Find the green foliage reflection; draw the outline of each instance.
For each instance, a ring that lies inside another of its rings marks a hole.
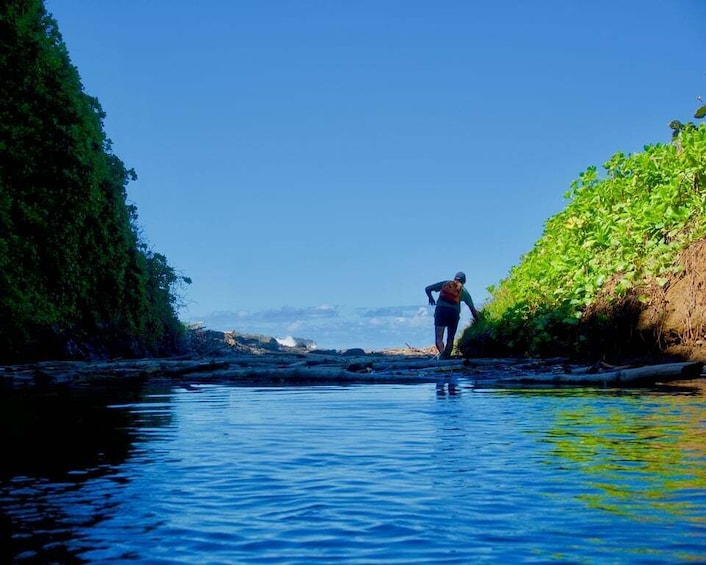
[[[663,514],[697,522],[702,518],[698,514],[701,502],[689,500],[689,492],[703,492],[706,487],[706,429],[702,412],[691,396],[661,396],[653,403],[644,397],[621,398],[619,403],[597,403],[566,409],[558,412],[545,440],[551,445],[550,453],[561,462],[561,468],[587,475],[594,489],[576,496],[588,506],[637,520],[663,520]],[[635,409],[631,410],[625,403],[634,404]]]

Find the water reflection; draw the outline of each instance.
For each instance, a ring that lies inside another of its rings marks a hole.
[[[0,464],[0,478],[5,479],[19,475],[59,479],[71,470],[75,472],[95,468],[104,463],[113,464],[126,459],[132,439],[128,431],[129,413],[106,409],[106,401],[93,394],[59,391],[47,392],[33,395],[22,391],[5,391],[0,398],[0,431],[4,440],[2,460]]]
[[[447,394],[450,396],[456,396],[460,394],[460,390],[458,381],[458,377],[454,376],[448,376],[442,377],[436,382],[436,389],[437,397],[444,398]]]
[[[4,438],[0,462],[0,561],[12,563],[16,557],[24,563],[81,563],[75,552],[67,550],[68,543],[81,528],[91,527],[110,515],[120,503],[114,496],[96,497],[94,492],[83,490],[85,483],[106,476],[115,484],[123,484],[131,479],[116,472],[134,453],[136,443],[143,439],[148,426],[168,426],[171,418],[169,410],[156,417],[128,409],[115,409],[115,405],[127,407],[144,403],[148,393],[140,388],[124,388],[120,390],[93,389],[89,390],[68,390],[56,389],[44,391],[3,390],[0,396],[0,437]]]
[[[693,393],[699,393],[699,389],[692,389],[689,393],[657,396],[617,394],[587,401],[568,401],[556,412],[544,439],[551,447],[549,453],[561,462],[563,468],[582,472],[594,490],[576,495],[588,506],[633,519],[654,519],[663,514],[700,523],[706,498],[706,422],[702,403],[694,402]]]
[[[143,562],[348,562],[591,562],[615,561],[615,555],[664,562],[692,559],[704,552],[706,442],[702,392],[626,391],[559,389],[503,390],[478,388],[474,381],[445,379],[436,384],[258,388],[205,385],[121,392],[55,393],[30,397],[15,394],[1,397],[2,433],[11,439],[0,463],[1,561],[22,563]],[[36,452],[27,456],[21,448],[30,444]]]

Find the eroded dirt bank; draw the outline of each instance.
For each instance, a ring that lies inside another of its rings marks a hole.
[[[679,256],[675,272],[664,281],[654,281],[650,284],[635,287],[623,297],[616,298],[615,285],[607,284],[603,290],[603,294],[587,312],[581,323],[587,329],[588,341],[585,345],[587,356],[596,359],[605,358],[622,359],[638,357],[667,360],[685,360],[706,362],[706,240],[700,240],[690,246]]]

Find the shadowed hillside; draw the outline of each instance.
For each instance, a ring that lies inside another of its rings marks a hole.
[[[47,13],[41,0],[4,0],[0,12],[0,212],[0,358],[4,361],[50,358],[114,355],[133,356],[171,351],[178,345],[181,328],[174,311],[175,301],[174,286],[181,281],[162,255],[152,252],[138,236],[136,207],[127,205],[125,187],[135,176],[111,150],[111,143],[103,131],[104,114],[97,99],[85,93],[77,70],[72,64],[54,19]]]

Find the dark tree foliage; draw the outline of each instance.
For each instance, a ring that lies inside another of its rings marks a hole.
[[[174,285],[181,280],[160,254],[152,253],[137,235],[135,207],[126,205],[126,184],[136,177],[113,152],[103,129],[103,112],[97,99],[86,94],[53,18],[46,11],[42,0],[0,0],[0,360],[96,355],[138,355],[164,353],[174,346],[182,328],[175,314]]]

